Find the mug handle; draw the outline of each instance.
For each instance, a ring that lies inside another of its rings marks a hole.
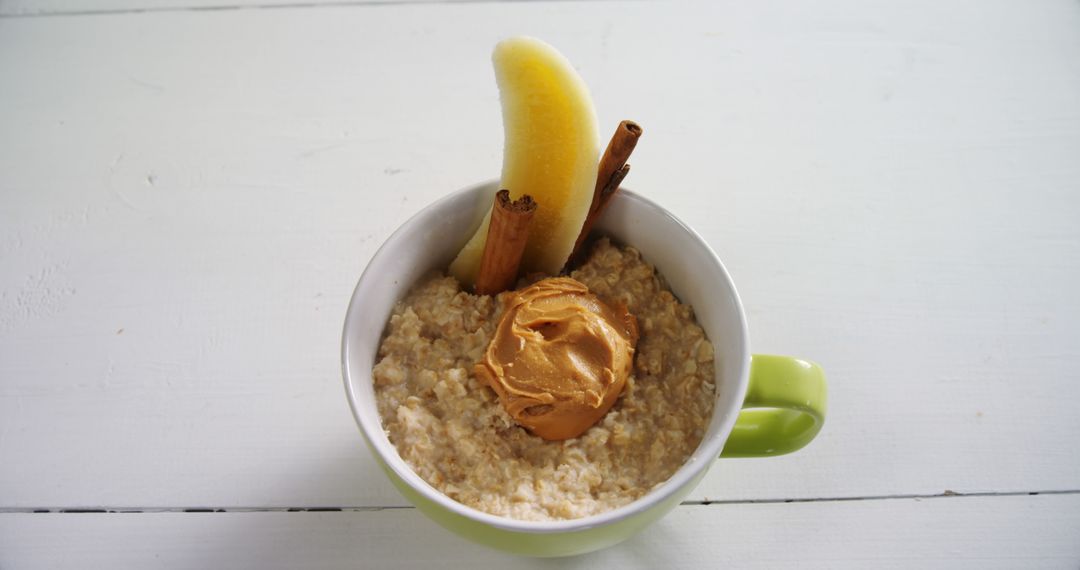
[[[818,364],[798,358],[773,355],[753,355],[751,361],[749,387],[741,410],[720,457],[764,457],[781,455],[797,451],[809,443],[822,428],[826,413],[827,387],[823,370]]]

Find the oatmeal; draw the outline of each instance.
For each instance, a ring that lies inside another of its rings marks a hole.
[[[503,310],[500,298],[464,293],[455,278],[435,276],[419,284],[394,309],[373,372],[377,401],[384,428],[403,459],[428,483],[461,503],[492,514],[527,520],[572,519],[600,513],[630,502],[667,480],[696,448],[702,438],[712,412],[715,392],[713,350],[688,306],[680,304],[635,249],[616,247],[605,239],[598,243],[590,260],[570,275],[606,303],[624,305],[636,317],[640,333],[631,373],[621,397],[603,419],[576,438],[549,442],[519,427],[500,404],[496,393],[473,374],[474,367],[483,357]]]

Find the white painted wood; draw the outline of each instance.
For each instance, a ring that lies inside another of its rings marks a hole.
[[[358,6],[376,6],[386,4],[416,3],[420,4],[469,2],[475,0],[73,0],[0,0],[0,17],[34,17],[63,15],[72,16],[126,13],[164,12],[210,10],[232,10],[353,5]]]
[[[337,352],[341,320],[353,283],[380,242],[408,215],[451,190],[498,173],[502,140],[498,102],[488,59],[493,42],[512,31],[538,35],[557,45],[576,63],[592,88],[604,126],[630,116],[646,126],[629,185],[666,205],[703,234],[729,266],[746,301],[756,350],[813,357],[827,367],[832,387],[829,422],[817,443],[788,459],[721,461],[694,495],[694,499],[744,499],[1080,489],[1079,416],[1073,411],[1080,394],[1080,228],[1080,120],[1080,4],[1063,0],[1042,2],[679,4],[565,3],[369,6],[0,19],[0,403],[0,507],[174,506],[391,506],[404,504],[374,464],[351,421],[341,386]]]
[[[9,568],[311,568],[412,568],[431,567],[518,568],[703,568],[969,568],[1076,568],[1080,555],[1080,497],[1071,495],[834,502],[793,504],[741,504],[681,507],[630,541],[601,552],[559,561],[517,558],[468,543],[436,525],[414,509],[324,513],[288,513],[0,514],[0,567]]]

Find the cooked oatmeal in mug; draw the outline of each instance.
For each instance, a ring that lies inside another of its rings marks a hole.
[[[689,307],[678,302],[659,275],[633,248],[617,246],[602,238],[586,263],[570,274],[606,305],[624,307],[635,317],[639,336],[625,387],[610,412],[579,436],[560,441],[548,441],[522,428],[503,407],[496,392],[473,372],[493,337],[511,291],[494,297],[469,294],[454,278],[438,275],[422,280],[395,307],[384,334],[373,373],[377,403],[385,431],[400,455],[423,480],[453,499],[484,512],[524,520],[573,519],[597,514],[632,502],[669,478],[699,446],[712,413],[715,393],[713,348]]]

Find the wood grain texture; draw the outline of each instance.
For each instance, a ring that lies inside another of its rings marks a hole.
[[[917,568],[983,569],[994,568],[1075,568],[1080,555],[1080,497],[1073,495],[836,502],[823,503],[684,506],[641,534],[611,549],[570,559],[546,560],[516,558],[468,543],[431,522],[414,509],[321,513],[280,513],[0,514],[0,567],[191,568],[400,568],[441,567],[449,561],[468,561],[469,567],[496,568],[699,568]]]
[[[569,55],[592,88],[603,126],[633,117],[649,131],[636,151],[629,186],[665,205],[704,235],[731,270],[747,305],[755,351],[810,356],[824,365],[831,382],[830,417],[818,441],[790,458],[720,462],[694,494],[695,500],[793,498],[1080,489],[1079,416],[1073,411],[1080,394],[1080,161],[1080,4],[1064,1],[752,4],[555,3],[369,6],[0,19],[0,421],[0,507],[402,506],[362,443],[345,404],[337,358],[341,321],[353,284],[378,245],[401,221],[446,192],[498,174],[503,131],[488,55],[496,40],[512,32],[541,36]]]

